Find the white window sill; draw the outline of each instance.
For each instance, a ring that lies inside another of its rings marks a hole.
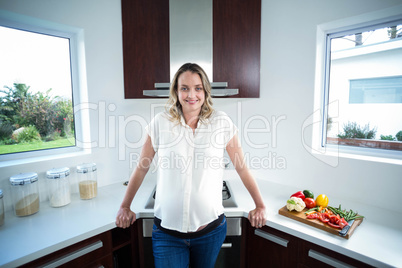
[[[0,168],[16,166],[26,164],[35,163],[53,160],[58,159],[62,159],[76,157],[80,157],[91,154],[91,149],[82,149],[74,147],[73,148],[69,148],[51,149],[52,153],[49,150],[39,151],[20,153],[9,155],[0,155]]]
[[[334,167],[338,165],[339,159],[344,158],[366,161],[389,164],[402,165],[402,152],[398,151],[379,149],[362,148],[349,146],[333,145],[326,145],[326,147],[323,147],[317,150],[315,149],[311,150],[313,156],[325,163]]]

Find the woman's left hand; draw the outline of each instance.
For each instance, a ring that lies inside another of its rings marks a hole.
[[[251,225],[256,228],[260,228],[266,224],[266,213],[265,208],[258,208],[258,207],[248,213],[248,218],[249,220]]]

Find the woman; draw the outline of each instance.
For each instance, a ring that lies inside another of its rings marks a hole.
[[[225,149],[244,184],[254,200],[256,208],[250,212],[248,217],[252,226],[258,228],[266,224],[265,206],[257,185],[245,164],[244,156],[238,140],[237,128],[225,113],[214,111],[212,107],[211,87],[207,76],[201,67],[196,64],[188,63],[180,67],[174,77],[170,90],[170,95],[166,112],[157,114],[146,128],[148,135],[141,153],[139,164],[131,176],[126,193],[116,218],[116,225],[125,229],[136,221],[136,214],[130,210],[131,203],[145,176],[157,151],[159,163],[166,163],[158,166],[157,189],[154,210],[155,217],[152,238],[155,267],[188,267],[190,262],[191,267],[213,267],[226,234],[226,221],[223,211],[222,201],[223,159]]]

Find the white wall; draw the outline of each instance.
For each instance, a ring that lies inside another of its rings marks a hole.
[[[337,167],[332,167],[318,160],[304,149],[301,138],[303,123],[313,112],[316,28],[319,24],[401,4],[402,0],[305,0],[270,1],[262,0],[261,57],[261,97],[257,99],[236,100],[215,100],[216,108],[228,112],[242,130],[247,120],[257,115],[261,116],[250,123],[250,127],[263,128],[270,124],[271,132],[250,134],[250,141],[243,139],[244,151],[252,157],[265,160],[270,169],[259,169],[254,171],[257,177],[297,186],[301,189],[308,188],[316,192],[360,202],[365,202],[402,212],[401,207],[389,204],[397,201],[402,184],[402,170],[401,166],[341,158]],[[114,118],[138,115],[149,121],[151,114],[151,104],[162,104],[164,100],[125,100],[123,96],[123,73],[120,0],[78,0],[62,1],[40,0],[0,0],[0,9],[6,10],[84,29],[86,52],[88,93],[90,102],[116,105],[116,111],[105,110],[106,118]],[[99,182],[100,186],[126,180],[129,173],[128,152],[138,152],[140,149],[129,149],[124,155],[126,160],[119,160],[119,149],[115,146],[106,146],[102,148],[95,148],[90,156],[50,161],[0,168],[0,187],[6,188],[8,177],[19,172],[36,171],[42,176],[48,168],[67,165],[71,167],[90,160],[98,164]],[[118,143],[118,138],[109,137],[109,133],[101,129],[98,122],[99,114],[94,111],[90,113],[92,140],[98,140],[103,135]],[[130,123],[124,129],[129,140],[138,141],[143,133],[139,123]],[[268,148],[256,149],[249,142],[261,145],[268,143]],[[310,140],[311,130],[307,129],[305,133]],[[272,128],[276,119],[276,132]],[[109,129],[109,120],[105,129]],[[116,132],[120,129],[112,127]],[[263,195],[271,195],[269,191]]]

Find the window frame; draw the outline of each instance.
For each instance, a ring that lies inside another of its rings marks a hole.
[[[73,27],[22,15],[7,11],[0,10],[0,26],[42,34],[65,38],[69,38],[70,48],[70,59],[72,94],[72,98],[75,128],[75,137],[76,145],[67,147],[46,149],[34,151],[22,152],[0,155],[0,167],[11,166],[11,165],[35,162],[39,160],[43,161],[48,159],[61,158],[71,155],[87,154],[91,152],[90,130],[89,110],[91,106],[88,102],[88,93],[86,79],[85,52],[84,35],[83,29]]]
[[[402,164],[402,152],[392,150],[365,148],[350,146],[330,144],[326,143],[327,130],[328,110],[328,105],[337,105],[329,103],[330,59],[331,51],[331,38],[334,38],[356,33],[356,30],[361,31],[367,31],[376,28],[386,27],[390,23],[394,23],[402,20],[402,5],[357,16],[323,24],[317,26],[316,45],[316,65],[315,74],[314,113],[304,122],[303,129],[307,126],[312,126],[312,141],[311,146],[303,144],[306,149],[309,149],[313,156],[333,167],[337,166],[341,157],[396,164]],[[337,158],[334,161],[333,157]]]

